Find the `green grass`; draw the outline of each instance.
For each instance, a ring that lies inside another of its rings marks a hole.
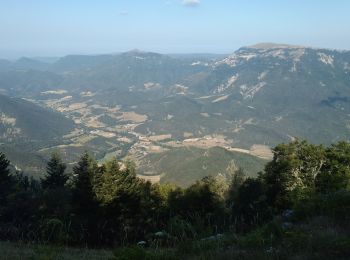
[[[302,259],[347,259],[350,254],[350,236],[348,224],[340,224],[327,217],[321,216],[316,216],[300,222],[295,222],[288,228],[283,227],[283,222],[278,218],[265,225],[245,234],[240,234],[228,233],[216,239],[207,239],[185,240],[172,247],[167,247],[143,248],[136,246],[123,247],[112,250],[79,248],[58,247],[43,245],[37,245],[18,243],[0,242],[0,259],[14,260],[19,259],[57,260],[80,259],[93,260],[97,259],[134,260],[172,260],[179,259],[183,260],[196,259],[200,260],[235,259]]]
[[[58,247],[43,245],[37,245],[18,243],[4,242],[0,242],[0,259],[9,260],[67,260],[76,259],[93,260],[97,260],[112,259],[112,252],[109,250],[96,250],[84,248],[78,248]]]

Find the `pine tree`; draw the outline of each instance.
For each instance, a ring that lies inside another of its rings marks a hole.
[[[9,167],[10,163],[9,160],[7,160],[5,155],[4,154],[0,152],[0,184],[2,185],[7,184],[7,182],[11,179],[8,167]]]
[[[62,161],[60,155],[57,153],[53,153],[47,165],[47,174],[44,179],[41,180],[42,187],[45,189],[53,189],[60,188],[64,187],[68,179],[68,177],[65,173],[66,166]]]
[[[111,202],[114,198],[116,194],[118,189],[118,185],[120,182],[121,175],[119,165],[117,159],[113,159],[104,164],[104,172],[102,175],[100,188],[98,192],[99,199],[104,203],[107,204]]]
[[[11,190],[11,189],[13,185],[13,179],[10,173],[9,169],[10,161],[6,159],[6,156],[2,153],[0,151],[0,206],[3,205],[6,200],[6,198]]]
[[[231,181],[228,190],[227,195],[228,200],[227,201],[230,207],[232,207],[233,206],[235,201],[237,198],[239,189],[244,182],[246,178],[244,171],[242,168],[236,168],[236,170],[231,176]]]
[[[55,218],[63,220],[69,215],[70,211],[70,191],[68,186],[66,186],[67,181],[69,178],[65,173],[66,165],[62,161],[60,155],[57,153],[53,153],[47,165],[47,172],[44,179],[41,179],[41,187],[44,189],[42,193],[42,204],[40,209],[42,215],[51,218]]]
[[[97,164],[94,159],[85,152],[81,157],[77,165],[73,169],[73,173],[74,177],[72,191],[72,212],[73,210],[72,226],[74,236],[73,240],[76,240],[81,243],[96,244],[98,239],[99,227],[98,221],[99,209],[96,196],[94,184],[95,184],[95,175],[99,173],[99,169]]]
[[[94,188],[94,174],[97,169],[97,164],[93,160],[88,154],[89,153],[84,153],[81,157],[78,165],[73,168],[74,181],[74,185],[72,194],[73,198],[73,204],[78,212],[76,213],[90,212],[90,206],[95,205],[96,199]]]
[[[130,177],[136,177],[137,173],[136,175],[136,165],[134,161],[133,161],[129,158],[127,158],[124,163],[126,168],[126,170],[124,172]]]

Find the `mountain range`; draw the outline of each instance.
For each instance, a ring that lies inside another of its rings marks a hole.
[[[88,150],[102,161],[114,156],[122,158],[129,155],[137,162],[140,174],[155,176],[161,181],[170,181],[186,185],[201,177],[193,169],[197,167],[207,174],[215,175],[223,172],[232,160],[240,166],[247,168],[248,174],[254,175],[272,155],[270,148],[281,142],[288,142],[296,138],[307,139],[315,143],[329,144],[341,140],[349,140],[350,128],[350,51],[322,49],[282,44],[263,43],[252,46],[242,47],[230,55],[201,54],[197,55],[166,55],[135,50],[124,53],[109,55],[69,55],[50,62],[36,59],[22,58],[13,62],[0,59],[0,113],[1,117],[0,132],[0,141],[11,155],[11,160],[25,169],[26,162],[20,162],[13,150],[18,150],[35,156],[43,163],[52,151],[59,150],[68,162],[75,162],[82,151]],[[186,166],[173,171],[164,163],[160,161],[163,156],[167,158],[169,165],[183,159],[180,154],[186,154]],[[216,158],[223,153],[222,148],[225,152],[223,166],[211,167],[216,162],[209,158]],[[248,160],[255,167],[247,167]],[[38,167],[34,172],[38,172],[43,168]]]

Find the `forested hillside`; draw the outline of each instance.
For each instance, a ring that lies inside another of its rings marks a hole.
[[[47,170],[43,178],[39,181],[27,177],[19,173],[11,175],[8,168],[10,163],[2,152],[0,156],[0,239],[7,241],[16,241],[63,246],[82,246],[112,248],[117,248],[113,253],[115,259],[189,259],[202,256],[208,259],[225,259],[235,257],[250,259],[255,257],[292,259],[299,257],[308,259],[322,257],[337,259],[345,259],[350,253],[349,226],[350,196],[350,144],[346,142],[335,143],[327,147],[311,144],[304,141],[295,141],[288,144],[280,144],[273,149],[274,155],[272,160],[266,164],[264,171],[259,173],[257,178],[246,177],[243,170],[232,166],[232,170],[224,176],[206,177],[185,189],[171,184],[153,184],[137,178],[134,165],[130,160],[121,164],[114,159],[99,164],[87,153],[82,154],[79,161],[74,167],[72,172],[66,170],[66,165],[58,154],[53,154],[47,165]]]

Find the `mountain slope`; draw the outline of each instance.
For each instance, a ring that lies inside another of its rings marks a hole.
[[[63,116],[63,115],[48,109],[43,108],[31,102],[22,99],[12,98],[4,95],[0,95],[0,139],[6,142],[8,139],[19,138],[23,138],[31,140],[40,140],[40,141],[60,138],[63,135],[69,133],[74,127],[73,121]]]
[[[63,115],[50,109],[44,108],[33,103],[19,98],[13,98],[0,94],[0,151],[6,154],[9,159],[16,168],[24,171],[24,173],[39,177],[45,171],[46,163],[46,158],[51,154],[41,155],[38,151],[46,147],[62,144],[63,140],[63,135],[67,134],[73,130],[75,126],[74,122]]]
[[[281,44],[264,43],[251,46],[243,47],[225,58],[219,55],[166,55],[136,51],[112,55],[99,55],[89,56],[73,55],[64,57],[50,64],[46,71],[35,69],[3,71],[0,76],[0,88],[4,93],[32,99],[44,106],[51,108],[74,120],[77,126],[77,130],[60,143],[58,138],[55,144],[47,143],[34,150],[38,151],[41,147],[41,155],[59,148],[72,163],[84,149],[90,150],[101,160],[114,156],[133,155],[140,162],[153,161],[157,166],[149,170],[149,174],[158,175],[165,169],[164,164],[158,164],[158,157],[167,156],[170,166],[179,161],[178,156],[168,155],[189,145],[202,149],[215,149],[219,147],[228,151],[238,148],[240,152],[254,154],[256,146],[263,151],[277,144],[299,138],[326,144],[350,138],[350,51],[319,49]],[[194,172],[192,166],[201,160],[198,156],[192,153],[191,163],[177,175],[172,173],[167,177],[178,182],[193,179],[190,174],[199,176],[198,172]],[[213,166],[218,153],[211,153]],[[59,129],[64,123],[58,123],[54,128]],[[9,64],[4,61],[0,65],[5,67]],[[11,121],[11,117],[3,119]],[[35,121],[35,116],[29,120]]]
[[[349,99],[350,95],[350,52],[308,48],[296,46],[267,44],[261,44],[251,47],[243,47],[228,57],[216,63],[214,69],[199,81],[194,83],[190,82],[191,88],[204,95],[214,95],[210,100],[212,104],[209,110],[230,114],[233,118],[243,121],[249,120],[253,123],[234,137],[247,139],[265,131],[276,131],[282,135],[269,145],[282,141],[288,140],[287,136],[293,136],[310,139],[315,142],[330,142],[349,138],[349,130],[348,130],[350,107]]]
[[[242,168],[247,176],[256,176],[257,172],[262,171],[264,166],[267,161],[250,155],[236,152],[230,152],[222,148],[215,147],[208,149],[203,149],[192,147],[185,147],[183,148],[178,148],[159,154],[151,154],[145,158],[143,163],[140,167],[143,173],[152,172],[157,172],[161,174],[160,178],[160,182],[165,183],[174,183],[181,186],[187,186],[202,178],[209,176],[213,176],[226,173],[230,163],[235,162],[236,166]]]

